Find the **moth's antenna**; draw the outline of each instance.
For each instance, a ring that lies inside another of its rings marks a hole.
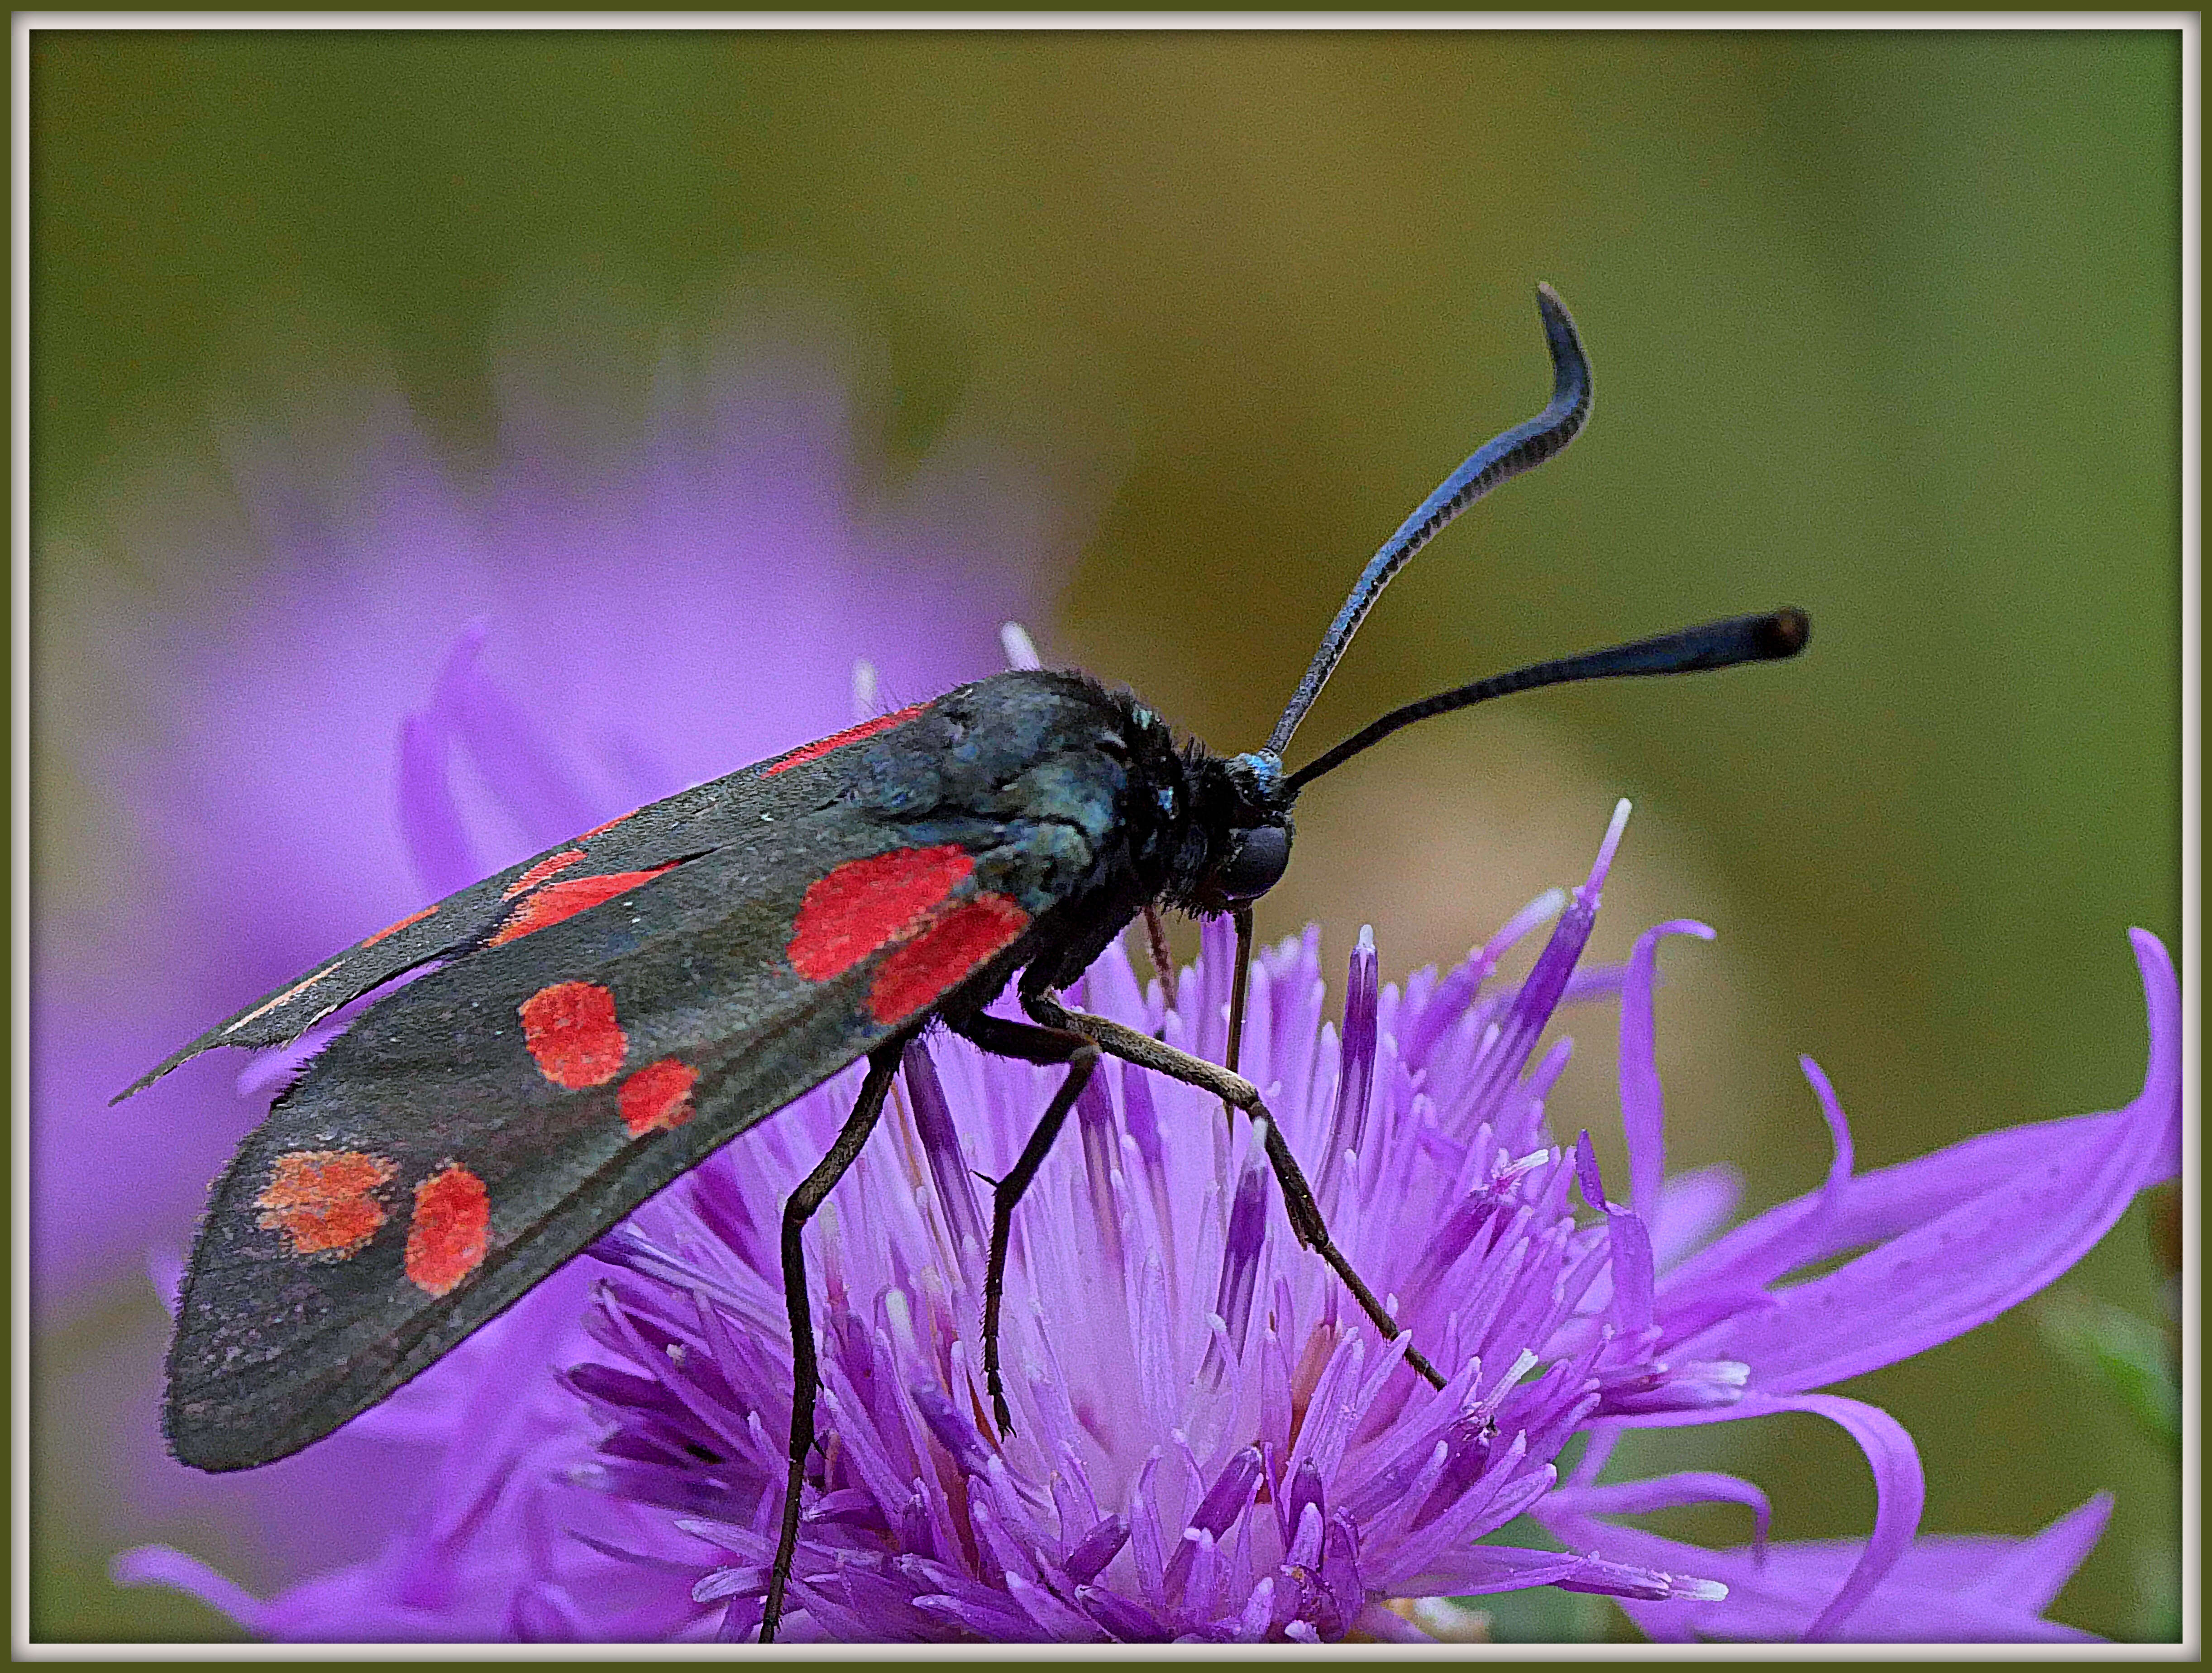
[[[1537,664],[1423,699],[1389,712],[1287,778],[1285,789],[1292,793],[1407,724],[1498,697],[1550,685],[1614,677],[1669,675],[1729,667],[1749,662],[1788,658],[1802,652],[1809,639],[1809,619],[1802,610],[1786,608],[1766,614],[1732,618],[1577,656]]]
[[[1591,377],[1571,317],[1549,284],[1539,283],[1536,296],[1554,368],[1554,394],[1539,415],[1497,436],[1473,454],[1417,508],[1370,561],[1329,627],[1303,679],[1270,736],[1265,752],[1279,759],[1300,722],[1319,694],[1358,627],[1394,574],[1455,516],[1503,482],[1545,461],[1566,446],[1586,420],[1591,403]]]

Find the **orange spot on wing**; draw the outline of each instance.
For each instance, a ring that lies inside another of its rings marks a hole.
[[[805,979],[818,982],[836,977],[892,941],[914,933],[974,868],[974,860],[957,844],[900,850],[842,864],[809,886],[786,950],[794,969]]]
[[[549,884],[520,902],[485,944],[497,946],[547,927],[599,904],[673,868],[672,864],[651,869],[581,877]]]
[[[696,1070],[675,1058],[662,1058],[641,1068],[625,1079],[617,1096],[618,1109],[626,1125],[634,1136],[652,1130],[671,1129],[690,1121],[696,1113],[689,1096],[698,1077]]]
[[[268,1183],[256,1199],[262,1228],[284,1234],[295,1255],[326,1254],[349,1257],[367,1244],[387,1217],[384,1207],[371,1193],[393,1178],[397,1169],[389,1160],[362,1151],[296,1151],[277,1156]]]
[[[762,776],[770,776],[785,772],[838,749],[902,724],[922,712],[927,705],[915,705],[872,718],[803,746],[763,768]]]
[[[619,1073],[627,1048],[627,1039],[617,1022],[614,998],[609,989],[588,982],[573,981],[549,985],[532,996],[519,1007],[526,1046],[545,1078],[557,1086],[574,1090],[605,1084]]]
[[[889,1025],[904,1021],[921,1011],[1018,937],[1030,920],[1019,904],[1005,896],[987,894],[957,906],[888,956],[878,972],[868,997],[868,1009],[878,1021]]]
[[[388,925],[359,943],[364,949],[374,945],[403,930],[434,915],[438,910],[437,904],[433,904]]]
[[[616,816],[580,833],[578,840],[585,840],[600,834],[631,817],[637,809]]]
[[[488,1190],[478,1176],[459,1164],[450,1164],[417,1185],[405,1249],[404,1269],[410,1280],[432,1296],[442,1296],[454,1288],[482,1264],[489,1246],[489,1208]]]
[[[575,848],[554,854],[533,864],[502,891],[501,899],[510,900],[533,888],[558,872],[585,858],[585,850]]]

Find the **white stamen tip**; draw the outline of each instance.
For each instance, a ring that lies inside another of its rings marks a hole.
[[[1018,670],[1036,670],[1041,667],[1041,660],[1031,636],[1022,624],[1017,621],[1009,621],[1002,624],[1000,632],[1000,645],[1009,668]]]
[[[1357,943],[1357,950],[1363,955],[1373,955],[1376,953],[1376,944],[1371,924],[1363,924]]]
[[[1632,805],[1628,798],[1623,797],[1617,802],[1601,850],[1599,864],[1601,867],[1608,867],[1631,815]]]
[[[878,711],[878,670],[872,662],[865,658],[856,658],[853,665],[851,686],[853,714],[855,721],[866,721],[875,718]]]

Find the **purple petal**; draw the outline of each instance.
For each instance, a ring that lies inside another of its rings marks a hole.
[[[1835,1634],[1843,1642],[2092,1642],[2091,1635],[2042,1619],[2040,1613],[2094,1543],[2112,1506],[2102,1494],[2027,1539],[1940,1536],[1920,1537]],[[1729,1597],[1722,1603],[1624,1603],[1624,1608],[1649,1636],[1665,1642],[1700,1638],[1765,1641],[1801,1639],[1822,1606],[1861,1559],[1864,1548],[1858,1541],[1784,1542],[1767,1547],[1763,1557],[1746,1549],[1709,1551],[1619,1524],[1577,1521],[1575,1534],[1632,1561],[1662,1567],[1693,1564],[1729,1585]]]
[[[1127,1518],[1116,1515],[1100,1521],[1073,1546],[1061,1566],[1070,1579],[1080,1585],[1093,1580],[1128,1541]]]
[[[1593,1209],[1604,1213],[1608,1205],[1593,1145],[1588,1132],[1585,1129],[1578,1134],[1574,1156],[1577,1180],[1584,1201]]]
[[[1725,1418],[1732,1420],[1789,1411],[1802,1411],[1826,1417],[1844,1429],[1863,1448],[1873,1474],[1877,1501],[1874,1531],[1852,1567],[1803,1634],[1810,1640],[1831,1637],[1912,1544],[1924,1502],[1924,1480],[1917,1449],[1903,1427],[1890,1415],[1864,1403],[1831,1395],[1811,1393],[1783,1396],[1753,1391],[1724,1411],[1684,1411],[1629,1419],[1637,1427],[1676,1427]],[[1575,1538],[1571,1519],[1563,1519],[1556,1531]]]
[[[1626,799],[1619,802],[1587,882],[1577,888],[1512,1003],[1498,1038],[1486,1052],[1478,1075],[1477,1106],[1496,1098],[1510,1078],[1518,1074],[1532,1046],[1565,995],[1593,927],[1606,878],[1626,823],[1631,804]]]
[[[1551,1585],[1569,1590],[1661,1599],[1676,1596],[1709,1598],[1723,1589],[1700,1579],[1650,1568],[1628,1566],[1574,1551],[1555,1552],[1485,1544],[1470,1548],[1455,1566],[1455,1578],[1450,1582],[1455,1595],[1475,1596]],[[1685,1547],[1694,1558],[1704,1555]]]
[[[2093,1549],[2108,1522],[2114,1503],[2112,1494],[2102,1492],[2039,1533],[2019,1541],[1990,1541],[2001,1553],[1976,1583],[1976,1589],[1994,1603],[2006,1603],[2040,1615]],[[1983,1542],[1962,1540],[1960,1545],[1975,1545]]]
[[[1325,1191],[1345,1150],[1362,1150],[1377,1046],[1377,1007],[1379,990],[1379,956],[1370,926],[1364,925],[1348,966],[1340,1042],[1339,1078],[1322,1162],[1321,1186]]]
[[[1116,1273],[1121,1270],[1125,1258],[1121,1233],[1121,1217],[1113,1187],[1113,1175],[1119,1164],[1119,1135],[1106,1075],[1094,1072],[1078,1096],[1075,1111],[1088,1191],[1087,1209],[1094,1217],[1107,1262]]]
[[[1669,935],[1687,935],[1711,941],[1716,933],[1709,926],[1693,920],[1678,918],[1644,930],[1634,944],[1623,979],[1619,1039],[1619,1079],[1622,1119],[1630,1155],[1631,1205],[1648,1223],[1656,1209],[1664,1167],[1664,1121],[1662,1090],[1656,1067],[1653,996],[1658,942]]]
[[[1649,1221],[1656,1265],[1662,1270],[1670,1267],[1702,1245],[1729,1216],[1742,1195],[1741,1173],[1729,1164],[1720,1164],[1674,1175],[1662,1182],[1656,1214]]]
[[[1771,1522],[1771,1506],[1766,1494],[1755,1485],[1735,1476],[1716,1472],[1687,1471],[1622,1482],[1561,1487],[1547,1500],[1547,1513],[1564,1513],[1579,1517],[1641,1514],[1692,1504],[1718,1502],[1739,1504],[1752,1509],[1755,1519],[1754,1555],[1765,1546]]]
[[[2180,1167],[2182,1144],[2183,1037],[2179,987],[2172,960],[2159,937],[2146,930],[2133,928],[2129,931],[2145,987],[2150,1038],[2150,1052],[2144,1087],[2136,1103],[2155,1108],[2162,1104],[2169,1114],[2167,1127],[2160,1142],[2148,1148],[2137,1188],[2146,1188],[2172,1176]]]
[[[1800,1066],[1814,1092],[1831,1134],[1832,1160],[1830,1171],[1820,1195],[1831,1211],[1839,1203],[1852,1176],[1856,1153],[1847,1118],[1829,1079],[1810,1056],[1800,1056]]]
[[[483,872],[463,826],[449,780],[451,733],[434,715],[410,714],[402,720],[398,743],[398,791],[399,824],[404,846],[423,893],[433,900],[474,882]]]
[[[1559,913],[1567,900],[1565,891],[1555,888],[1546,891],[1516,912],[1505,924],[1441,982],[1421,1006],[1418,1015],[1400,1029],[1399,1047],[1403,1060],[1416,1065],[1425,1064],[1442,1035],[1459,1021],[1480,987],[1510,949],[1532,930]]]
[[[927,1045],[919,1038],[907,1046],[902,1057],[902,1070],[916,1128],[929,1167],[939,1203],[963,1261],[980,1261],[988,1250],[988,1235],[957,1126]]]
[[[458,739],[465,743],[489,788],[533,848],[547,847],[588,827],[609,812],[587,797],[557,759],[555,748],[526,708],[493,682],[474,655],[450,664],[448,675],[441,681],[441,701],[450,704]],[[486,634],[477,629],[478,644]]]
[[[139,1547],[118,1555],[110,1562],[110,1575],[117,1585],[128,1586],[165,1585],[191,1595],[257,1634],[264,1630],[268,1606],[202,1561],[167,1546]]]
[[[1642,1332],[1652,1323],[1654,1305],[1654,1266],[1650,1239],[1640,1218],[1631,1209],[1613,1209],[1607,1215],[1614,1291],[1612,1305],[1616,1320],[1625,1337]]]
[[[2140,933],[2136,943],[2150,1008],[2153,1048],[2143,1093],[2123,1111],[1987,1134],[1918,1160],[1842,1181],[1834,1172],[1820,1191],[1771,1211],[1672,1271],[1659,1296],[1662,1323],[1694,1308],[1701,1286],[1773,1279],[1792,1267],[1881,1239],[1878,1246],[1844,1266],[1675,1340],[1677,1350],[1742,1361],[1753,1367],[1753,1387],[1776,1393],[1818,1388],[1923,1351],[2000,1315],[2066,1271],[2112,1227],[2144,1182],[2166,1177],[2179,1118],[2179,996],[2161,945]],[[1849,1167],[1848,1151],[1838,1149],[1838,1168]]]
[[[1078,1585],[1075,1594],[1077,1602],[1114,1638],[1123,1642],[1150,1642],[1170,1636],[1158,1617],[1138,1602],[1102,1587]]]
[[[1231,1343],[1240,1355],[1243,1349],[1266,1231],[1271,1174],[1255,1143],[1240,1178],[1231,1207],[1213,1312],[1224,1321]]]

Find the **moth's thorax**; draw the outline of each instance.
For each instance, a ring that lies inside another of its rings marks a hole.
[[[1255,830],[1272,827],[1288,833],[1290,802],[1279,762],[1266,755],[1218,755],[1196,739],[1179,738],[1169,724],[1133,694],[1093,687],[1113,718],[1098,734],[1096,745],[1119,764],[1123,773],[1116,828],[1130,874],[1120,891],[1138,890],[1131,911],[1158,897],[1182,910],[1215,913],[1230,904],[1215,886],[1220,870]]]

